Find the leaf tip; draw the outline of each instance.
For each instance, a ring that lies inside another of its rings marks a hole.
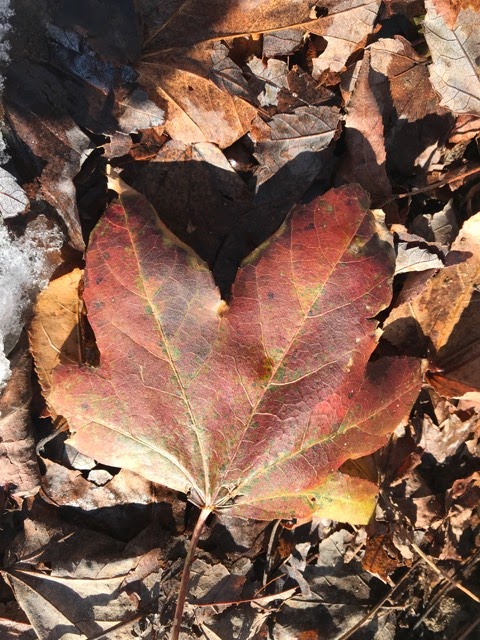
[[[106,166],[107,188],[115,192],[119,195],[126,191],[131,189],[120,177],[110,164],[107,164]]]

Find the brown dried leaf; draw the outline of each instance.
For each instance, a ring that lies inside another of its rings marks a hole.
[[[326,0],[318,11],[314,0],[297,0],[293,2],[270,0],[211,0],[207,5],[201,0],[173,0],[168,3],[158,2],[149,10],[146,40],[147,51],[151,51],[181,46],[191,47],[201,42],[208,42],[241,36],[245,36],[286,29],[299,29],[323,35],[336,16],[340,18],[346,13],[350,22],[349,26],[361,21],[360,14],[370,30],[376,16],[379,3],[366,0],[356,0],[352,3],[347,0]],[[346,50],[354,38],[349,37],[347,41],[343,36],[343,45]],[[363,9],[362,14],[357,11]]]
[[[216,85],[210,77],[215,49],[212,45],[197,46],[196,51],[184,52],[160,52],[150,56],[141,63],[138,68],[142,84],[148,88],[152,96],[156,94],[160,102],[166,101],[168,106],[168,115],[165,129],[173,139],[189,144],[200,142],[212,142],[223,148],[228,147],[247,132],[257,109],[241,98],[227,93]]]
[[[425,337],[437,354],[446,344],[463,312],[470,303],[480,277],[480,213],[466,221],[446,260],[446,267],[431,277],[416,273],[406,284],[384,326],[384,337],[394,345],[406,347],[415,347],[421,352],[426,348]],[[463,340],[468,340],[463,346],[468,348],[469,336],[463,333]]]
[[[444,257],[438,246],[432,243],[428,243],[421,237],[406,233],[405,228],[400,225],[392,225],[391,231],[395,231],[397,257],[395,275],[416,271],[415,272],[440,269],[444,267]]]
[[[332,0],[331,4],[322,2],[318,12],[327,11],[327,16],[318,20],[318,26],[311,26],[309,30],[319,35],[327,42],[327,46],[320,56],[313,59],[313,78],[318,78],[327,71],[340,72],[344,69],[345,64],[350,55],[365,45],[367,37],[371,33],[380,5],[380,0]]]
[[[31,386],[31,358],[28,352],[26,341],[22,339],[11,359],[12,374],[0,398],[0,478],[2,483],[9,487],[12,493],[20,496],[34,493],[40,485],[40,474],[36,459],[35,444],[30,416]]]
[[[4,169],[0,167],[0,223],[2,219],[13,217],[24,212],[29,204],[29,200],[25,192],[18,184],[14,177]]]
[[[480,75],[478,67],[478,60],[480,41],[480,12],[471,8],[463,8],[459,11],[454,26],[451,18],[449,27],[433,0],[426,0],[425,37],[430,49],[433,62],[429,69],[432,82],[435,89],[441,96],[441,104],[456,113],[480,115]]]
[[[242,70],[226,57],[228,49],[217,46],[219,42],[230,38],[286,30],[287,41],[300,29],[326,37],[327,49],[314,63],[320,71],[332,67],[336,70],[341,69],[349,55],[360,46],[370,31],[378,11],[379,0],[355,0],[352,7],[351,0],[327,0],[318,13],[313,0],[301,0],[291,3],[268,0],[215,0],[206,5],[198,0],[175,0],[167,4],[158,2],[148,13],[145,57],[139,68],[143,83],[169,104],[166,129],[172,137],[187,144],[198,142],[213,142],[224,148],[230,145],[247,131],[256,111],[247,101],[255,103],[255,95],[249,93]],[[263,104],[272,104],[272,98],[263,97]],[[349,39],[342,37],[348,23]],[[279,61],[269,63],[278,65]]]
[[[79,296],[79,287],[81,283],[83,274],[82,270],[76,269],[54,280],[39,294],[35,307],[35,312],[30,326],[29,335],[31,348],[35,356],[35,368],[44,393],[47,399],[51,388],[52,380],[52,371],[61,362],[68,362],[77,363],[82,361],[79,322],[80,305]]]
[[[371,88],[380,107],[384,123],[386,123],[385,134],[385,144],[387,152],[387,170],[390,176],[405,176],[410,183],[416,174],[425,173],[432,163],[439,160],[441,147],[445,144],[454,119],[445,108],[439,107],[439,99],[431,85],[424,59],[417,54],[410,43],[399,35],[392,39],[382,39],[370,46],[371,58]]]
[[[83,153],[90,147],[90,140],[76,124],[72,118],[59,108],[52,106],[48,97],[41,91],[42,84],[59,84],[52,73],[38,65],[19,64],[15,68],[15,83],[9,75],[5,89],[5,109],[9,120],[12,124],[17,135],[34,150],[35,163],[45,200],[56,209],[63,219],[67,227],[72,245],[82,251],[85,247],[79,220],[73,179],[79,172]],[[18,76],[23,80],[18,82]]]
[[[353,94],[348,103],[348,110],[345,119],[345,136],[346,152],[342,157],[337,173],[338,178],[346,182],[358,182],[371,196],[374,206],[383,202],[391,196],[391,187],[386,170],[385,134],[383,123],[383,112],[384,106],[377,99],[371,85],[375,83],[377,75],[373,73],[370,60],[370,51],[366,50]]]
[[[285,56],[292,55],[295,51],[299,49],[302,43],[305,33],[303,29],[288,28],[280,31],[274,31],[265,33],[263,39],[263,55],[268,58],[278,56]]]

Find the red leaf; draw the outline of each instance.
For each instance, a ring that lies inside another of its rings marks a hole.
[[[394,258],[392,247],[377,234],[377,223],[368,209],[365,194],[358,186],[347,186],[297,208],[271,241],[254,253],[241,268],[234,286],[231,308],[222,305],[208,269],[160,225],[147,201],[128,187],[111,207],[93,234],[87,258],[85,299],[101,355],[101,367],[94,369],[63,365],[56,369],[50,403],[67,418],[74,433],[72,441],[79,450],[107,464],[128,468],[164,485],[190,494],[191,500],[202,507],[231,508],[233,514],[261,519],[298,517],[304,521],[316,513],[338,515],[350,498],[357,500],[371,499],[372,488],[361,482],[344,479],[336,470],[348,458],[362,456],[384,444],[384,435],[393,430],[408,411],[420,387],[419,365],[414,359],[388,359],[366,366],[375,345],[375,315],[390,301]],[[365,521],[365,515],[345,510],[346,519]]]

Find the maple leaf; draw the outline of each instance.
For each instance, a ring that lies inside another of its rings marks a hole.
[[[76,448],[106,464],[128,468],[173,489],[188,493],[193,502],[210,510],[229,507],[233,515],[262,519],[289,518],[308,520],[315,514],[364,522],[368,517],[375,489],[370,483],[338,474],[336,470],[346,459],[363,455],[381,446],[409,409],[420,387],[419,365],[413,359],[384,359],[366,367],[375,345],[376,314],[389,302],[394,260],[393,248],[376,233],[377,223],[369,211],[365,194],[356,185],[334,190],[307,205],[299,206],[270,242],[250,256],[237,275],[230,310],[221,302],[210,272],[197,256],[174,240],[144,198],[126,186],[118,202],[112,204],[94,232],[88,252],[84,298],[102,357],[99,368],[60,365],[55,371],[49,402],[56,412],[66,417],[74,434],[71,441]]]
[[[383,359],[367,364],[375,345],[376,314],[388,303],[395,259],[391,243],[367,206],[367,198],[359,186],[346,186],[297,208],[267,244],[253,253],[241,268],[233,288],[231,309],[221,300],[207,266],[164,227],[145,198],[124,184],[118,201],[112,204],[93,234],[87,255],[84,298],[101,355],[100,367],[61,364],[55,369],[48,401],[52,411],[67,418],[73,433],[72,444],[80,451],[108,465],[124,467],[187,495],[201,510],[184,564],[171,638],[177,640],[195,549],[209,513],[227,508],[232,515],[261,519],[286,518],[302,523],[315,515],[364,524],[371,516],[376,490],[374,483],[338,473],[337,468],[348,458],[361,456],[379,447],[409,410],[422,383],[417,359]]]

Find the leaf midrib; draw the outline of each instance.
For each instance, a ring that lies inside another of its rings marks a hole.
[[[190,416],[198,444],[203,466],[205,486],[205,494],[203,495],[206,507],[211,502],[210,493],[210,478],[208,472],[208,467],[205,453],[200,435],[198,431],[199,427],[185,389],[178,371],[174,363],[170,348],[169,342],[164,332],[158,315],[154,312],[153,314],[157,328],[168,357],[168,361],[177,381],[178,386],[181,392],[182,399]],[[143,268],[138,253],[137,248],[128,223],[128,216],[127,209],[122,200],[122,195],[119,196],[125,216],[126,223],[125,227],[127,231],[141,278],[141,285],[144,293],[144,297],[150,304],[152,310],[156,310],[156,306],[153,299],[149,296],[144,285]],[[204,492],[195,483],[195,487],[201,497]]]
[[[345,254],[353,239],[357,234],[366,217],[369,213],[369,209],[365,209],[354,231],[351,235],[346,237],[343,249],[338,260],[332,265],[330,270],[324,279],[322,284],[321,289],[310,305],[308,311],[304,312],[303,320],[299,324],[297,328],[277,364],[272,370],[268,381],[252,409],[246,422],[246,426],[242,435],[239,439],[235,452],[231,456],[230,461],[223,474],[223,478],[227,477],[232,463],[236,458],[254,417],[257,413],[258,407],[271,387],[273,379],[299,334],[304,326],[310,312],[313,307],[323,293],[325,287],[335,270],[342,261],[342,258]],[[266,470],[258,469],[242,479],[237,488],[244,485],[252,480],[257,475],[259,475]],[[270,469],[285,458],[279,457],[267,467]],[[290,224],[288,231],[290,235],[289,242],[291,245],[292,233],[292,229]],[[220,492],[223,485],[221,483],[216,494]],[[295,282],[292,277],[293,285],[296,293],[296,287]],[[379,283],[375,283],[375,287],[379,286]],[[298,451],[291,455],[298,455]],[[268,358],[268,354],[265,349],[265,354]]]

